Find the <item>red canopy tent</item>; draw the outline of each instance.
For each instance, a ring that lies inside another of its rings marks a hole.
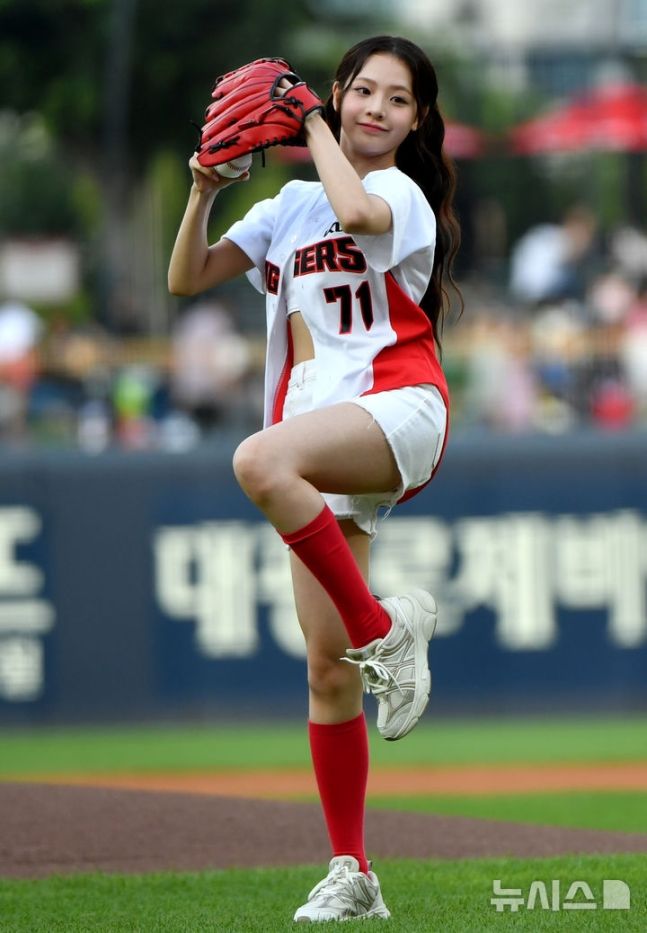
[[[573,104],[553,110],[521,124],[510,131],[509,135],[512,151],[519,155],[532,155],[564,151],[576,151],[587,147],[588,122],[580,107]]]
[[[485,153],[487,146],[486,138],[482,131],[466,124],[454,121],[447,121],[445,125],[445,135],[444,146],[448,153],[455,159],[471,159],[480,157]]]
[[[604,86],[522,124],[510,130],[509,139],[513,153],[521,155],[531,155],[554,152],[597,150],[629,152],[647,151],[647,89],[637,84],[625,83]]]
[[[647,151],[647,88],[635,83],[616,83],[602,86],[564,105],[512,129],[508,136],[511,152],[520,155],[535,155],[562,152],[618,152],[623,154],[625,164],[624,175],[624,205],[627,218],[637,225],[644,225],[645,203],[644,162]]]
[[[647,150],[647,88],[631,84],[610,86],[599,90],[590,100],[591,117],[590,140],[592,147],[613,150],[634,152]]]

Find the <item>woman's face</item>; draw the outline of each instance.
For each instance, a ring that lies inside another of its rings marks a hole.
[[[336,110],[341,110],[341,127],[340,144],[342,149],[351,160],[355,157],[374,161],[381,167],[394,166],[396,150],[411,130],[417,128],[417,105],[413,94],[411,74],[407,65],[398,58],[388,53],[376,53],[368,58],[342,94],[342,89],[337,82],[333,88],[333,104]]]

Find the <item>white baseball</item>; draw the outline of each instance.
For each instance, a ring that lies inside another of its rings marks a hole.
[[[224,163],[213,166],[218,174],[226,178],[236,178],[248,171],[252,164],[252,154],[247,154],[240,157]]]

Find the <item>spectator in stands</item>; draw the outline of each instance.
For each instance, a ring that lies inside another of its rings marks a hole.
[[[0,437],[16,439],[24,436],[28,394],[37,376],[38,368],[37,347],[43,328],[40,318],[31,308],[21,302],[7,299],[0,307]]]
[[[249,371],[251,356],[247,340],[235,330],[231,317],[223,306],[214,302],[200,302],[193,305],[178,321],[172,339],[171,394],[176,405],[194,419],[203,434],[207,434],[225,419],[232,408],[240,403],[242,382]]]
[[[585,292],[587,261],[594,248],[597,223],[594,214],[583,206],[575,206],[568,211],[560,224],[541,224],[532,228],[524,234],[514,247],[511,254],[510,283],[511,294],[530,307],[546,302],[569,298],[581,298]]]

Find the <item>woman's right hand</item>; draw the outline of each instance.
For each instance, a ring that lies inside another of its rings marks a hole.
[[[245,181],[249,179],[249,171],[235,178],[225,178],[217,173],[216,167],[207,167],[200,164],[197,157],[197,153],[194,153],[189,160],[189,167],[192,173],[194,186],[199,193],[204,194],[216,193],[234,183],[241,181]]]

